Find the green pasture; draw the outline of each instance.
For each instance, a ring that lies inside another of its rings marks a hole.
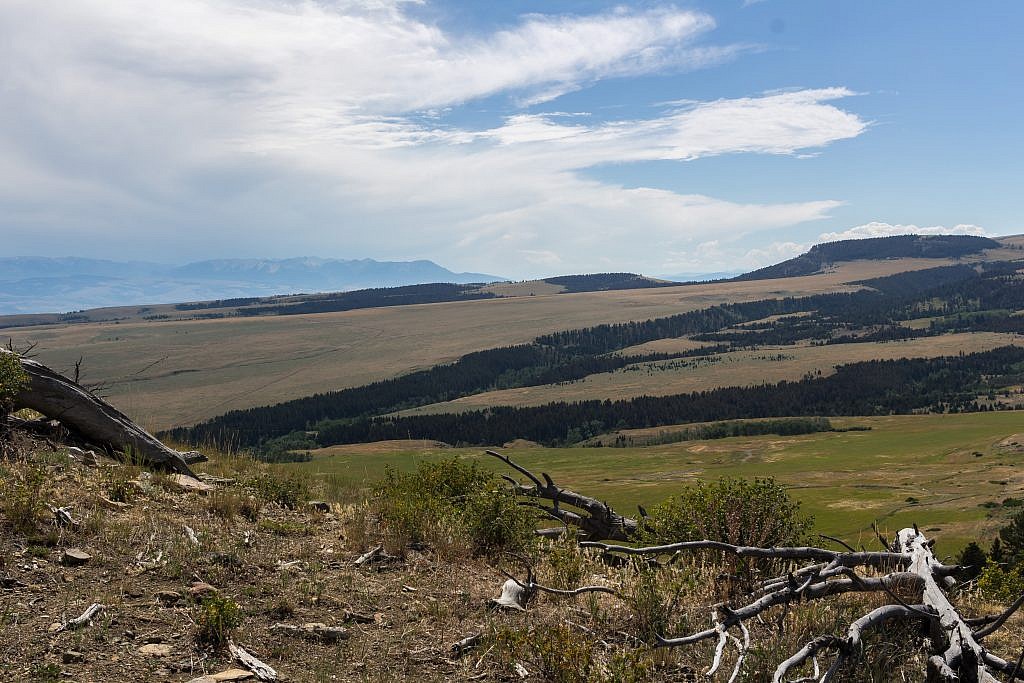
[[[789,487],[792,495],[815,517],[817,531],[842,538],[852,544],[873,545],[872,521],[890,533],[915,523],[939,540],[939,553],[952,552],[973,538],[989,540],[1009,513],[998,504],[1008,497],[1024,498],[1024,448],[1012,445],[1012,435],[1024,433],[1024,411],[948,415],[931,415],[833,419],[834,426],[867,426],[871,431],[830,432],[788,437],[771,436],[745,437],[630,448],[521,448],[502,451],[535,472],[548,472],[558,484],[607,500],[613,506],[629,514],[639,505],[652,506],[697,479],[772,477]],[[282,469],[297,468],[352,486],[364,486],[378,479],[388,465],[411,471],[420,460],[455,457],[479,459],[485,465],[511,474],[500,461],[485,455],[482,448],[423,448],[407,450],[398,445],[368,444],[321,449],[310,462],[280,465]]]

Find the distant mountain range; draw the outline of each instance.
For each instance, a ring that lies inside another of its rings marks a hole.
[[[91,308],[313,292],[328,292],[440,282],[459,284],[502,281],[508,278],[479,273],[456,273],[428,260],[402,261],[351,260],[318,258],[266,259],[228,259],[203,261],[177,266],[134,261],[124,262],[83,258],[11,257],[0,259],[0,315],[21,313],[64,312]]]

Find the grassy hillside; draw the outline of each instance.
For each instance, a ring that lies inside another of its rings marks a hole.
[[[995,240],[983,237],[955,235],[903,235],[899,236],[837,241],[815,245],[808,252],[789,260],[739,276],[737,280],[782,278],[808,275],[813,274],[832,264],[867,259],[875,260],[897,258],[959,258],[981,254],[984,250],[999,249],[1001,245]]]
[[[197,422],[235,408],[270,404],[322,391],[360,385],[453,360],[476,350],[526,342],[541,334],[602,323],[649,319],[722,302],[759,299],[767,294],[762,282],[746,282],[570,294],[528,296],[303,315],[175,321],[126,320],[119,322],[46,325],[4,330],[16,345],[38,341],[38,359],[58,369],[69,369],[83,356],[84,379],[90,382],[103,381],[110,401],[154,430]],[[874,267],[774,283],[767,292],[774,297],[856,289],[843,283],[893,271],[892,264],[887,269]]]
[[[833,420],[837,427],[866,426],[871,430],[789,436],[741,437],[636,448],[529,448],[510,451],[525,466],[550,473],[559,483],[598,497],[623,510],[634,510],[637,504],[651,506],[698,479],[773,477],[789,487],[792,495],[816,518],[816,530],[869,546],[873,520],[891,531],[915,523],[928,528],[950,551],[975,538],[989,537],[1006,516],[997,504],[1008,498],[1024,498],[1024,448],[1006,445],[1024,432],[1024,416],[1016,412],[961,415],[898,416]],[[346,478],[356,487],[379,478],[388,465],[411,471],[419,460],[455,457],[474,459],[489,468],[500,465],[476,448],[443,448],[393,443],[338,446],[315,451],[311,462],[278,465],[279,470],[312,472],[318,476]]]

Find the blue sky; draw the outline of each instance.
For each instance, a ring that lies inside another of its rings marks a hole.
[[[230,257],[430,258],[453,269],[491,272],[518,278],[610,269],[667,274],[749,269],[788,257],[821,239],[891,234],[915,230],[998,235],[1024,232],[1018,201],[1024,145],[1021,122],[1024,4],[1013,2],[839,2],[780,0],[667,3],[354,0],[149,0],[145,2],[13,0],[0,6],[0,227],[7,255],[50,254],[177,261]]]

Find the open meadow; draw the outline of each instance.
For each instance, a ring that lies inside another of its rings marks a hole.
[[[869,426],[871,431],[830,432],[786,437],[774,436],[742,437],[633,448],[536,448],[498,449],[529,468],[549,473],[557,484],[601,498],[625,514],[634,514],[638,504],[650,507],[699,478],[711,481],[720,477],[775,477],[816,519],[816,531],[869,547],[875,544],[870,524],[877,521],[881,529],[891,531],[916,523],[938,539],[943,552],[952,552],[974,538],[990,538],[1004,521],[1003,500],[1024,497],[1024,412],[1005,412],[833,419],[834,427]],[[482,448],[441,448],[429,443],[390,442],[325,448],[314,452],[311,462],[277,465],[283,471],[297,469],[312,472],[340,486],[361,487],[378,480],[388,466],[411,471],[419,460],[457,457],[473,459],[488,467],[502,469],[501,462],[484,454]]]

